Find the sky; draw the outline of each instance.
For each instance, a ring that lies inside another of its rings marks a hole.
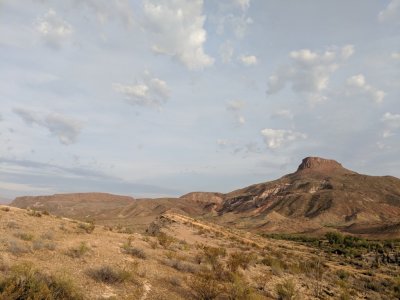
[[[342,0],[330,1],[308,0],[69,0],[0,0],[0,199],[11,199],[17,196],[77,192],[107,192],[142,197],[178,196],[191,191],[213,191],[226,192],[255,183],[269,181],[295,171],[304,156],[318,156],[337,160],[348,168],[364,174],[400,176],[400,0]]]

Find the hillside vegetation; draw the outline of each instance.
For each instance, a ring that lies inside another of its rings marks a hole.
[[[59,217],[43,212],[0,206],[0,228],[2,233],[0,244],[0,299],[181,299],[397,299],[400,295],[400,266],[398,260],[400,249],[398,243],[371,242],[349,238],[333,233],[318,240],[301,240],[293,241],[288,237],[265,237],[199,220],[175,213],[167,213],[160,216],[150,224],[146,233],[132,233],[119,226],[105,226]],[[348,253],[339,252],[338,249],[348,249]],[[360,250],[353,253],[349,249]]]

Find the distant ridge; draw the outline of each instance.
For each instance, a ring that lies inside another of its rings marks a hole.
[[[371,176],[359,174],[345,168],[338,161],[317,157],[306,157],[301,162],[296,171],[273,181],[256,184],[228,193],[192,192],[177,198],[143,199],[134,199],[130,197],[98,193],[80,194],[63,194],[50,196],[28,197],[18,197],[11,204],[23,208],[30,207],[48,210],[57,214],[78,218],[92,218],[104,222],[122,222],[127,224],[143,226],[162,213],[172,212],[205,218],[221,224],[238,227],[246,230],[270,232],[322,234],[326,231],[334,229],[348,233],[378,237],[400,237],[400,179],[389,176]]]

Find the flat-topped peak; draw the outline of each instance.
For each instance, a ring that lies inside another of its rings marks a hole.
[[[340,169],[344,169],[342,165],[336,161],[334,160],[321,158],[319,157],[307,157],[302,160],[302,161],[297,170],[297,172],[305,170],[327,170]]]

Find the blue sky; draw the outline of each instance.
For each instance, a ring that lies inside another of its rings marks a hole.
[[[28,195],[96,191],[127,194],[137,197],[177,195],[196,190],[225,192],[254,183],[273,179],[294,171],[304,156],[319,156],[333,159],[360,173],[400,176],[400,1],[342,1],[186,0],[69,0],[0,0],[0,199]]]

